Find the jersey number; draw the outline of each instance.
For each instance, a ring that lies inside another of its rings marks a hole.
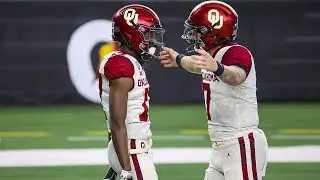
[[[208,120],[211,120],[210,107],[211,96],[210,85],[209,83],[203,83],[202,86],[202,88],[204,92],[206,97],[205,98],[206,109],[207,117]]]
[[[146,104],[149,98],[149,88],[145,88],[144,99],[144,103],[143,101],[142,106],[144,110],[142,114],[140,114],[139,119],[140,117],[140,121],[146,121],[144,122],[148,121],[148,114],[149,108],[147,104]]]

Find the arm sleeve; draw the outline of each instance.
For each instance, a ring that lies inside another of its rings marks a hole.
[[[232,46],[232,47],[228,49],[225,53],[222,58],[221,63],[228,66],[234,65],[239,67],[243,69],[246,73],[246,75],[248,75],[251,69],[252,63],[252,57],[249,51],[249,50],[244,47],[240,46]]]
[[[117,79],[123,77],[128,77],[133,78],[134,72],[134,67],[130,60],[126,57],[121,55],[117,55],[110,57],[104,66],[104,76],[109,80]]]

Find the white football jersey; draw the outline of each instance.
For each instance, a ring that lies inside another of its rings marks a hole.
[[[128,94],[127,110],[127,114],[125,122],[126,123],[127,133],[128,139],[145,139],[151,137],[152,134],[150,129],[149,112],[149,84],[146,75],[145,71],[136,58],[124,52],[120,51],[115,51],[106,55],[101,63],[99,68],[100,82],[100,93],[102,106],[109,124],[110,124],[109,99],[109,81],[105,74],[105,69],[107,64],[111,57],[119,56],[128,60],[133,66],[133,73],[132,78],[134,82],[134,86]]]
[[[252,63],[250,70],[245,81],[241,85],[235,86],[228,85],[221,80],[210,71],[202,70],[203,87],[205,102],[206,112],[207,110],[209,134],[212,141],[221,141],[240,137],[238,135],[248,130],[258,128],[259,120],[257,108],[256,85],[256,74],[253,57],[249,51]],[[227,51],[227,50],[233,46],[241,46],[239,45],[232,45],[221,48],[214,57],[217,62],[221,62],[223,56]]]

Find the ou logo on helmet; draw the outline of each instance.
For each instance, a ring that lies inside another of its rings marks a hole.
[[[133,26],[132,22],[133,20],[134,24],[137,24],[138,22],[138,18],[139,14],[135,12],[137,11],[134,9],[130,9],[132,8],[128,9],[124,12],[124,18],[129,26]]]
[[[220,15],[219,11],[215,9],[211,9],[208,13],[208,20],[212,25],[213,27],[214,25],[214,29],[221,29],[223,25],[223,16],[220,16]],[[216,23],[220,22],[219,23],[219,24]]]
[[[108,20],[92,20],[82,25],[74,31],[72,35],[68,44],[67,51],[67,60],[70,77],[73,84],[78,93],[88,100],[95,103],[100,103],[99,91],[98,86],[98,80],[95,71],[96,67],[93,66],[91,59],[91,54],[95,46],[101,43],[112,42],[112,22]],[[105,54],[113,50],[112,49],[104,50],[104,54]]]

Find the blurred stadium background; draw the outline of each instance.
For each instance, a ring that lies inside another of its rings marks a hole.
[[[180,37],[183,31],[183,24],[192,8],[201,1],[181,1],[151,0],[147,1],[97,0],[78,1],[74,0],[0,0],[0,176],[0,180],[41,180],[74,180],[102,179],[107,167],[106,147],[107,143],[106,126],[103,113],[98,103],[97,82],[94,71],[102,56],[114,48],[111,42],[111,17],[118,8],[133,2],[146,5],[154,9],[159,15],[166,30],[165,43],[183,53],[185,45]],[[265,130],[269,143],[269,162],[266,180],[318,180],[320,176],[320,65],[320,1],[296,0],[229,0],[228,2],[237,10],[240,17],[238,40],[252,51],[255,58],[258,80],[258,91],[261,128]],[[147,67],[148,78],[151,85],[151,118],[154,137],[154,156],[160,179],[171,180],[190,180],[203,179],[211,144],[206,131],[206,122],[199,76],[190,74],[180,69],[163,69],[158,62],[153,61]]]

